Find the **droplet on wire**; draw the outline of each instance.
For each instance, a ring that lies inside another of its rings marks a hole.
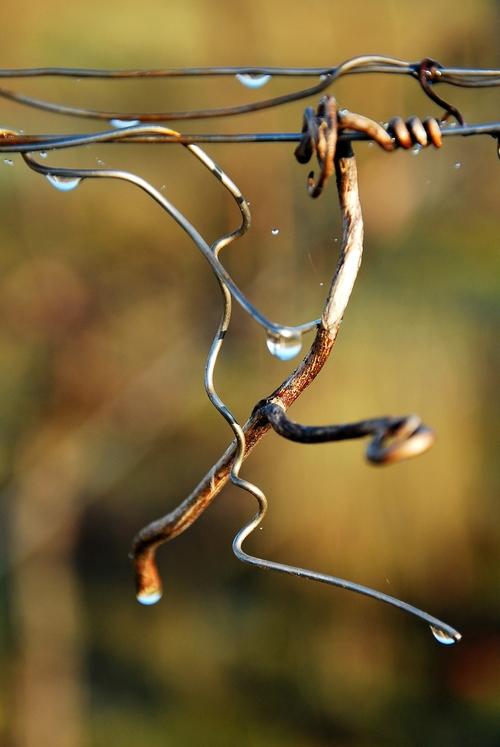
[[[419,155],[422,150],[422,146],[419,144],[415,144],[411,149],[412,155],[416,156]]]
[[[81,182],[81,178],[75,177],[65,177],[49,174],[46,178],[52,186],[60,191],[67,192],[72,190],[76,188]]]
[[[110,119],[110,125],[116,129],[120,129],[139,125],[141,120],[128,120],[114,119]]]
[[[14,165],[14,163],[12,159],[4,159],[4,164],[8,166],[10,166]]]
[[[287,361],[295,357],[300,353],[302,346],[302,336],[300,333],[296,333],[290,336],[285,336],[277,334],[269,333],[268,334],[266,342],[269,352],[280,360]]]
[[[46,151],[40,151],[39,154],[40,158],[45,159],[47,158],[48,154]]]
[[[444,645],[452,645],[456,643],[459,638],[456,638],[450,635],[441,629],[437,627],[431,625],[430,628],[433,635],[436,640],[440,643]]]
[[[235,77],[241,84],[248,88],[253,89],[257,89],[262,87],[268,83],[271,80],[272,76],[268,74],[250,74],[246,73],[242,74],[238,73]]]

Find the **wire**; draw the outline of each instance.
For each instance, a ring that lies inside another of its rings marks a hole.
[[[145,122],[202,119],[238,115],[279,106],[324,92],[336,80],[344,75],[366,73],[403,74],[420,80],[423,62],[411,62],[387,56],[375,55],[361,55],[347,60],[336,66],[321,68],[229,67],[193,68],[158,70],[89,70],[74,68],[40,68],[0,70],[0,78],[69,77],[74,78],[117,79],[171,78],[184,77],[233,76],[250,84],[257,77],[320,77],[319,82],[314,85],[275,97],[237,106],[177,111],[151,112],[136,111],[120,112],[112,110],[102,111],[88,108],[58,104],[26,95],[0,87],[0,97],[28,106],[57,114],[92,119],[121,120],[138,120]],[[447,68],[433,61],[434,65],[427,83],[449,83],[456,86],[500,86],[500,70]]]

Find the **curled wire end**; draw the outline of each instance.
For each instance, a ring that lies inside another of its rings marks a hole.
[[[337,107],[335,98],[331,96],[321,97],[316,114],[311,107],[307,107],[304,113],[302,132],[302,138],[295,151],[295,156],[300,163],[307,163],[315,152],[320,169],[319,178],[315,181],[314,172],[310,172],[308,176],[308,191],[310,196],[315,198],[320,195],[327,181],[332,175],[334,171],[334,159],[337,141]]]
[[[156,563],[155,552],[155,547],[135,551],[133,556],[135,569],[136,583],[136,598],[139,603],[146,606],[150,606],[155,604],[161,599],[163,590],[162,583]]]
[[[397,425],[391,425],[387,428],[378,432],[368,446],[365,457],[372,463],[378,465],[390,464],[418,456],[427,451],[433,445],[435,438],[434,431],[422,424],[419,417],[412,414]]]
[[[390,120],[388,126],[387,131],[394,139],[395,144],[405,149],[409,149],[415,146],[424,147],[431,145],[437,148],[442,147],[442,135],[440,127],[436,119],[431,116],[422,121],[418,117],[412,116],[405,121],[400,117],[395,117]]]

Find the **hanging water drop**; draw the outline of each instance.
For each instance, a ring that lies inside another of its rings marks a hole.
[[[302,346],[302,337],[300,333],[294,333],[289,336],[280,335],[275,333],[268,333],[266,342],[269,352],[274,356],[283,361],[289,361],[300,353]]]
[[[151,606],[155,604],[160,600],[162,596],[162,592],[159,590],[145,590],[138,593],[136,597],[138,602],[143,605],[147,606]]]
[[[454,164],[454,168],[457,170],[461,168],[462,167],[462,163],[461,162],[457,162]]]
[[[278,228],[274,228],[271,230],[271,234],[274,236],[280,235],[279,234],[280,230]]]
[[[8,166],[12,166],[14,164],[13,160],[9,159],[4,159],[4,164]]]
[[[80,184],[81,178],[77,177],[66,177],[48,174],[46,178],[52,186],[61,191],[65,192],[70,191],[74,189]]]
[[[48,154],[46,151],[40,151],[39,154],[40,158],[45,159],[47,158]]]
[[[248,88],[255,89],[261,88],[265,85],[271,80],[272,76],[268,74],[258,74],[238,73],[235,77],[241,84]]]
[[[422,147],[421,145],[417,143],[411,149],[412,154],[415,156],[419,155],[422,149]]]
[[[451,645],[455,644],[459,639],[460,641],[460,636],[456,636],[454,637],[450,635],[443,630],[437,627],[431,625],[430,628],[433,635],[438,642],[444,645]]]
[[[115,119],[111,119],[110,122],[111,126],[117,129],[120,129],[139,125],[141,120],[127,120]]]

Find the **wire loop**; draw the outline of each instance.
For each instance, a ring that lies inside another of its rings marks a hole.
[[[440,80],[442,76],[443,65],[431,58],[424,58],[417,67],[418,80],[422,89],[430,99],[445,109],[445,113],[441,119],[442,122],[446,121],[452,115],[461,126],[465,124],[463,116],[458,109],[446,101],[435,92],[432,87],[433,83]]]

